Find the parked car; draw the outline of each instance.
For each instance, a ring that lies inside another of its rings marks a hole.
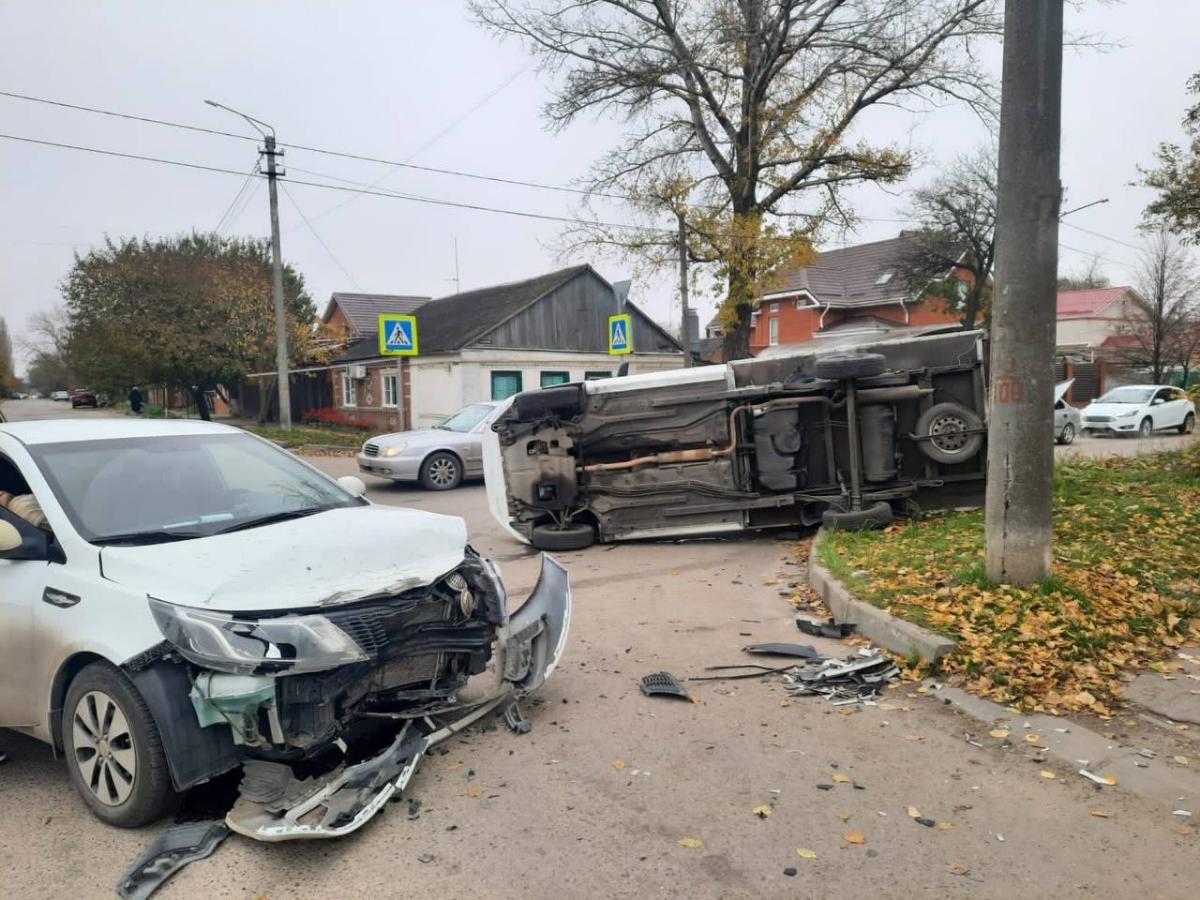
[[[11,423],[0,427],[0,490],[34,494],[53,530],[42,530],[0,507],[0,538],[17,534],[17,545],[0,553],[0,723],[54,745],[77,791],[97,817],[115,826],[136,827],[162,816],[178,793],[241,765],[243,793],[225,820],[237,832],[265,841],[342,835],[358,828],[405,786],[426,750],[498,707],[535,691],[557,666],[571,617],[566,570],[546,556],[531,597],[510,617],[498,568],[470,548],[462,519],[367,502],[357,476],[336,480],[266,441],[230,426],[199,422],[93,419]]]
[[[96,392],[89,388],[75,388],[69,395],[72,408],[77,408],[82,406],[96,408],[100,405]]]
[[[1077,408],[1066,402],[1065,396],[1075,379],[1070,379],[1055,385],[1054,423],[1054,437],[1056,443],[1066,445],[1071,444],[1078,433],[1082,432],[1082,414]]]
[[[51,392],[50,399],[54,401],[68,401],[70,398],[70,392],[63,390]]]
[[[1187,435],[1194,431],[1196,418],[1194,402],[1178,386],[1144,385],[1118,386],[1092,402],[1083,411],[1085,431],[1103,435],[1136,435],[1146,439],[1157,431],[1172,429]]]
[[[494,517],[517,538],[543,548],[578,548],[599,540],[675,537],[817,523],[844,529],[876,527],[913,510],[981,504],[985,477],[985,395],[980,333],[958,330],[861,344],[853,353],[835,349],[557,386],[518,394],[500,414],[484,439],[488,501]]]
[[[11,395],[12,399],[19,400],[27,399],[30,396],[26,393],[22,392],[15,392]]]
[[[464,478],[483,476],[482,451],[482,437],[500,410],[501,403],[483,401],[467,405],[432,428],[379,435],[365,442],[357,456],[359,471],[396,481],[417,482],[429,490],[447,490],[457,487]]]

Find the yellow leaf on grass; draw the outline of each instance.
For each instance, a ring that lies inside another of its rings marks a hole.
[[[1058,777],[1054,772],[1047,770],[1041,770],[1040,773],[1041,777],[1047,779],[1055,779]]]
[[[768,817],[772,814],[773,810],[770,805],[760,805],[752,810],[753,814],[760,818],[764,819]]]
[[[627,764],[623,759],[615,759],[611,762],[612,768],[620,770],[626,768]]]
[[[990,736],[997,739],[1003,739],[1008,737],[1010,733],[1007,729],[996,729],[989,732]]]
[[[919,810],[914,806],[907,806],[907,813],[910,817],[915,818],[920,818],[921,814]]]
[[[474,798],[477,798],[483,795],[484,793],[483,789],[478,787],[473,786],[468,788],[466,792],[467,796]]]
[[[832,776],[832,780],[836,783],[849,783],[850,779],[846,774],[839,773]]]
[[[817,855],[815,851],[805,848],[798,848],[796,852],[799,857],[805,859],[816,859]]]
[[[845,832],[843,836],[844,840],[848,843],[860,845],[866,843],[866,839],[863,833],[856,831]]]
[[[677,844],[683,847],[690,848],[699,848],[704,846],[703,842],[697,838],[685,837],[678,840]]]
[[[1092,817],[1101,818],[1108,818],[1109,814],[1102,810],[1092,810],[1090,814]]]

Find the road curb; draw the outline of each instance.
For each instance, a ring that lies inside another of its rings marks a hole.
[[[892,652],[906,657],[916,653],[925,663],[933,663],[957,647],[955,641],[893,615],[886,611],[857,598],[831,573],[820,563],[818,555],[819,542],[824,531],[822,527],[814,538],[809,555],[808,577],[810,585],[829,609],[836,621],[854,623],[859,633]]]

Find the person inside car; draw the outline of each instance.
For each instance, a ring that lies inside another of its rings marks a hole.
[[[0,491],[0,506],[33,525],[46,531],[50,530],[48,521],[35,497],[30,493],[15,494],[7,491]],[[0,521],[0,551],[15,549],[21,544],[21,536],[11,524]]]

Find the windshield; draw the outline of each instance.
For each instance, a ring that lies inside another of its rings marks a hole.
[[[1152,389],[1125,387],[1111,390],[1095,402],[1102,403],[1127,404],[1143,404],[1149,401],[1153,393]]]
[[[485,404],[472,404],[461,409],[434,427],[440,429],[458,432],[468,432],[486,418],[490,413],[494,411],[495,407]]]
[[[84,539],[94,543],[154,543],[209,535],[278,519],[311,514],[332,508],[359,505],[363,502],[284,451],[247,434],[219,434],[160,436],[36,445],[29,450],[75,528]]]

